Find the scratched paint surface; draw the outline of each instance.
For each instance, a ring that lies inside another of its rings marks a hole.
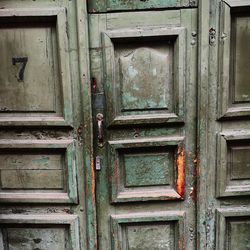
[[[232,221],[228,223],[228,229],[227,234],[229,241],[228,245],[229,243],[228,249],[237,250],[249,250],[250,248],[250,222],[249,218],[243,221]]]
[[[7,245],[9,250],[41,250],[45,249],[52,250],[69,250],[67,241],[68,237],[67,228],[58,228],[8,228],[3,230],[3,234],[7,239]]]
[[[250,54],[250,45],[249,47],[250,39],[250,16],[235,16],[234,18],[232,34],[232,42],[234,43],[232,48],[232,52],[235,60],[233,64],[232,71],[234,80],[232,80],[232,86],[231,86],[233,93],[234,97],[232,101],[237,103],[238,102],[250,102],[250,87],[249,82],[250,78],[249,77],[250,59],[248,55]]]
[[[195,157],[195,148],[196,86],[195,66],[196,50],[191,33],[196,27],[196,11],[188,8],[181,10],[148,11],[142,12],[123,12],[96,14],[90,15],[90,34],[92,74],[97,81],[96,95],[104,93],[106,100],[103,104],[102,110],[107,117],[106,122],[108,127],[105,132],[108,147],[96,149],[102,160],[102,170],[96,172],[97,221],[99,249],[179,249],[196,249],[196,230],[195,211],[196,201],[193,194],[189,195],[190,191],[195,189],[194,177],[195,165],[192,161]],[[179,111],[179,97],[183,93],[185,97],[185,109],[187,116],[184,121],[179,124],[169,122],[163,125],[155,122],[154,117],[175,114]],[[162,34],[160,26],[170,30],[171,35]],[[115,218],[116,222],[110,229],[110,218]],[[185,219],[185,227],[176,221],[180,219]],[[166,218],[160,222],[161,212],[166,213]],[[175,32],[182,29],[186,31],[179,36]],[[150,219],[141,219],[146,213],[150,214]],[[178,72],[179,68],[183,68],[183,77]],[[110,117],[115,113],[114,122],[110,122]],[[130,214],[128,221],[120,219]],[[119,123],[114,123],[119,119],[124,119]],[[183,162],[186,153],[187,162]],[[179,47],[185,49],[178,52]],[[139,125],[137,119],[142,119]],[[175,217],[175,211],[180,217]],[[149,35],[152,28],[152,37]],[[125,124],[126,119],[131,121]]]
[[[154,250],[171,250],[175,248],[174,245],[174,227],[173,223],[159,224],[151,224],[148,223],[144,224],[130,225],[126,227],[126,234],[128,249],[135,250],[143,250],[147,249]]]
[[[62,152],[53,153],[47,150],[47,152],[27,151],[25,152],[22,151],[8,152],[0,154],[0,159],[1,163],[0,169],[1,189],[16,189],[23,190],[32,189],[43,190],[64,189],[64,173],[65,169],[64,158],[64,153]]]
[[[122,55],[119,60],[121,88],[122,110],[144,110],[167,109],[169,100],[169,91],[171,83],[171,50],[164,53],[162,53],[150,48],[140,48],[133,50],[126,55]]]
[[[57,101],[57,105],[60,105],[60,99],[56,97],[56,92],[59,85],[58,78],[56,55],[55,30],[54,24],[40,24],[36,27],[30,27],[29,25],[13,23],[6,27],[2,23],[0,30],[0,54],[5,63],[0,65],[0,110],[7,112],[56,112],[57,110],[55,101]],[[12,65],[12,57],[20,58],[25,56],[28,60],[24,70],[22,82],[18,80],[18,75],[23,64],[17,62],[16,65]],[[46,100],[45,102],[44,96],[46,96]]]
[[[141,41],[140,39],[136,41],[131,41],[129,40],[125,43],[119,40],[114,42],[115,60],[117,67],[115,67],[115,74],[116,84],[120,85],[120,90],[118,99],[120,99],[121,107],[121,112],[150,112],[157,111],[161,112],[161,110],[172,112],[174,100],[173,92],[174,86],[173,87],[174,61],[173,57],[174,49],[174,40],[170,38],[166,37],[161,42],[158,38],[154,41]]]
[[[173,153],[169,152],[164,153],[166,154],[161,153],[135,154],[124,154],[125,180],[125,187],[134,186],[146,186],[165,185],[169,185],[172,176],[170,176],[172,172],[171,169],[173,169]]]

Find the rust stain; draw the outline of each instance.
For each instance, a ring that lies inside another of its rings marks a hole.
[[[95,212],[96,203],[96,199],[95,192],[96,188],[95,181],[95,164],[94,159],[95,158],[91,157],[91,187],[92,203],[93,209]],[[94,227],[94,232],[96,232],[97,231],[97,227],[96,218],[94,218],[94,222],[93,220],[92,224]],[[97,249],[98,248],[96,240],[94,240],[94,249]]]
[[[95,77],[92,77],[91,81],[92,87],[92,89],[94,93],[97,91],[97,81]]]
[[[91,182],[92,186],[91,184],[92,189],[91,187],[92,199],[92,203],[94,207],[96,202],[95,197],[95,171],[94,160],[95,159],[91,158]]]
[[[185,154],[183,149],[179,148],[178,149],[178,153],[176,165],[177,165],[177,172],[176,189],[177,193],[183,198],[184,197],[185,185]]]
[[[200,173],[199,172],[199,161],[197,157],[195,158],[194,158],[193,162],[195,166],[195,168],[193,176],[193,186],[191,191],[190,194],[189,194],[195,204],[197,201],[197,187],[196,189],[197,183],[197,178],[198,178]]]

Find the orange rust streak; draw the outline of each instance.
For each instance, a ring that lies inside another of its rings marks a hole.
[[[179,148],[178,150],[177,165],[177,172],[176,189],[177,193],[183,198],[184,197],[185,185],[185,167],[184,150]]]
[[[91,162],[91,175],[92,189],[91,188],[92,196],[92,201],[94,207],[96,202],[95,197],[95,167],[94,160],[92,157]]]

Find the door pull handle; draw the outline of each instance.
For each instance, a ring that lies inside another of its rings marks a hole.
[[[104,138],[103,123],[103,114],[99,113],[96,115],[97,125],[97,143],[99,147],[103,147],[104,143]]]

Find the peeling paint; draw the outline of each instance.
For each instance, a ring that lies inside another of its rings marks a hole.
[[[190,194],[189,194],[192,199],[194,203],[197,202],[197,191],[196,187],[192,187],[191,190]]]
[[[184,156],[185,158],[184,150],[180,148],[178,150],[177,163],[176,161],[177,168],[177,172],[176,189],[177,193],[183,198],[184,197],[185,185],[185,161]]]

